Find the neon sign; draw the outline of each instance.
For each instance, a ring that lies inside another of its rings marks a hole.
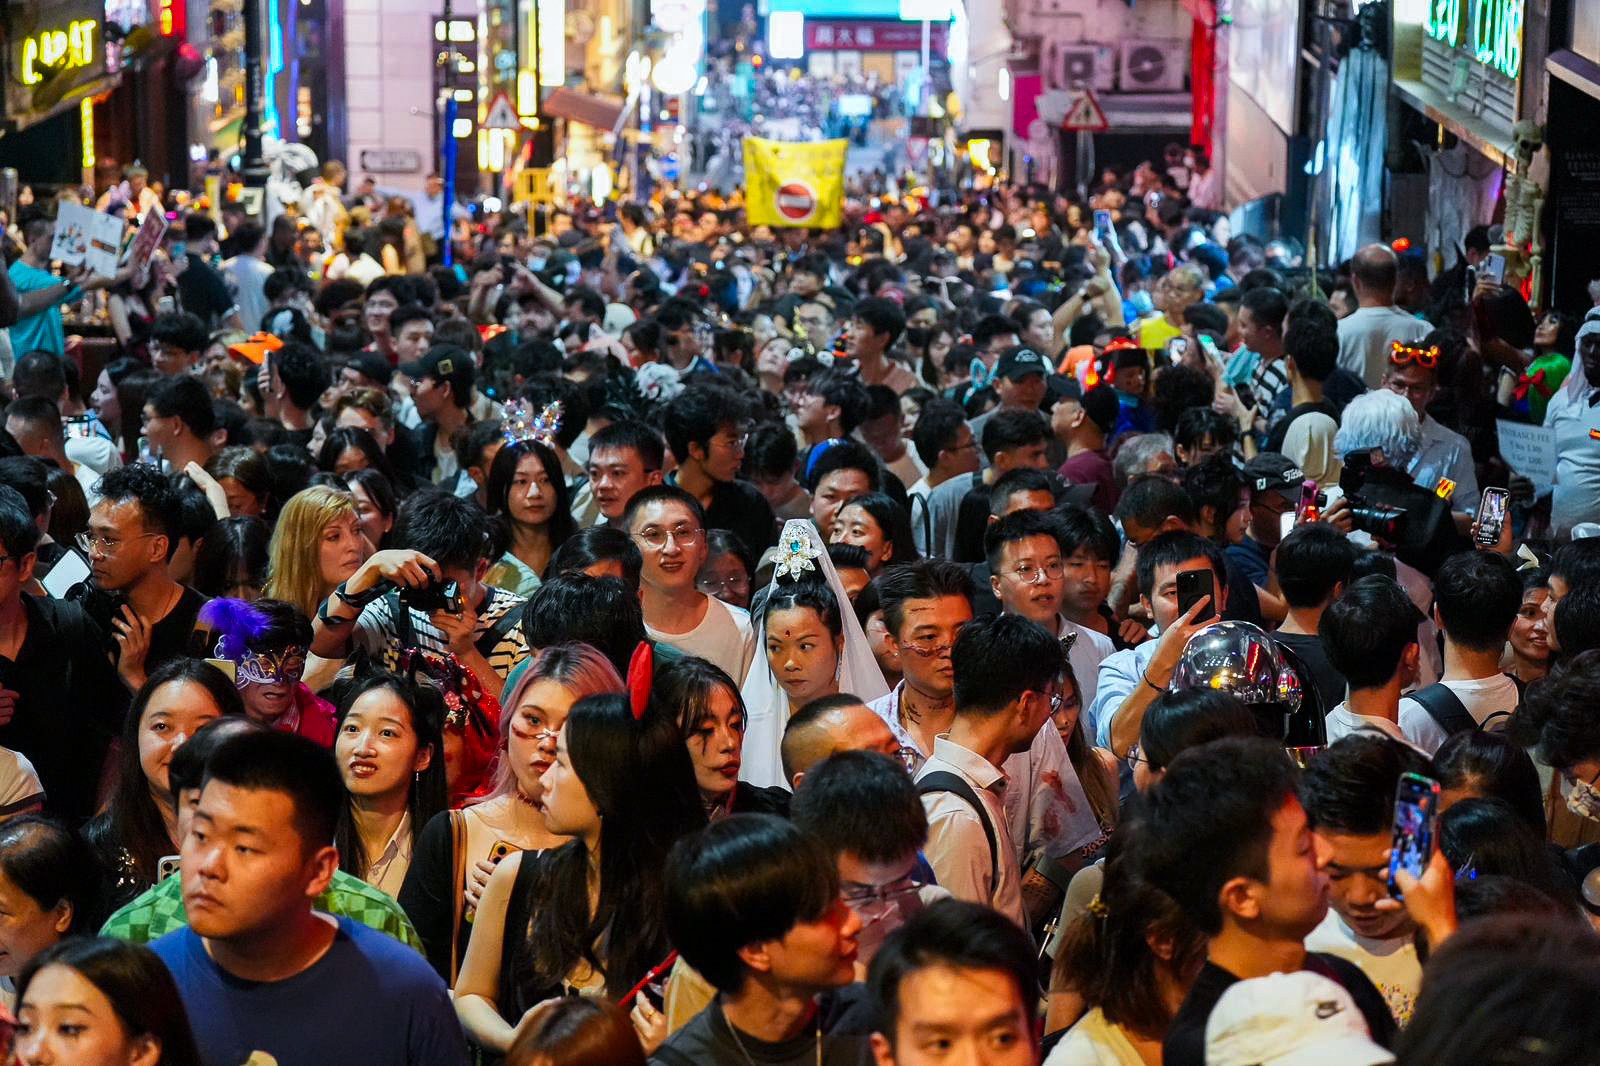
[[[1429,0],[1424,20],[1424,31],[1430,37],[1453,47],[1461,41],[1461,28],[1464,0]]]
[[[1514,80],[1521,74],[1522,54],[1524,0],[1474,0],[1474,12],[1471,47],[1477,61]]]
[[[1515,81],[1521,74],[1525,0],[1427,0],[1423,23],[1424,32],[1431,38],[1454,49],[1463,45],[1475,61]]]
[[[93,19],[81,19],[72,22],[64,29],[46,30],[30,35],[22,42],[20,79],[24,85],[35,85],[44,80],[45,72],[57,67],[70,70],[91,66],[96,62],[94,43],[97,22]]]

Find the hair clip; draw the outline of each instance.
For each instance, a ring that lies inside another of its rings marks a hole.
[[[563,414],[563,404],[558,400],[550,402],[535,416],[526,401],[516,400],[505,404],[502,422],[502,435],[507,445],[533,441],[552,449],[560,430]]]
[[[774,578],[787,576],[793,579],[799,579],[803,571],[816,571],[815,561],[822,553],[812,542],[808,521],[803,520],[792,520],[787,523],[780,539],[779,554],[774,572]]]
[[[1519,559],[1523,560],[1516,568],[1518,572],[1539,569],[1542,564],[1539,555],[1524,542],[1517,550],[1516,554]]]
[[[627,686],[632,714],[636,721],[642,718],[648,703],[653,685],[653,650],[648,642],[641,641],[636,647],[630,659],[627,674]]]
[[[1105,920],[1109,915],[1109,909],[1103,901],[1101,895],[1097,894],[1089,902],[1086,907],[1087,912],[1099,920]]]

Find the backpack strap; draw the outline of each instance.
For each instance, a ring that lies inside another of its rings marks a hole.
[[[1409,694],[1410,698],[1417,702],[1446,733],[1452,735],[1459,732],[1476,730],[1478,725],[1458,696],[1447,686],[1440,681]]]
[[[950,793],[959,797],[977,813],[989,847],[991,872],[991,891],[998,881],[999,865],[997,836],[986,807],[969,783],[957,774],[946,771],[935,771],[921,777],[916,783],[919,795]]]

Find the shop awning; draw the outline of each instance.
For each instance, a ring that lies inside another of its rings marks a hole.
[[[609,97],[585,93],[561,87],[553,90],[542,99],[540,107],[542,113],[547,116],[567,119],[607,131],[614,129],[622,113],[624,101]]]

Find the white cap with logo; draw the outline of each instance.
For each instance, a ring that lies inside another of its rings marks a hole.
[[[1210,1066],[1383,1066],[1394,1062],[1394,1056],[1372,1040],[1367,1025],[1347,990],[1326,977],[1304,971],[1278,974],[1242,981],[1230,987],[1212,1009],[1206,1028],[1205,1062]]]

